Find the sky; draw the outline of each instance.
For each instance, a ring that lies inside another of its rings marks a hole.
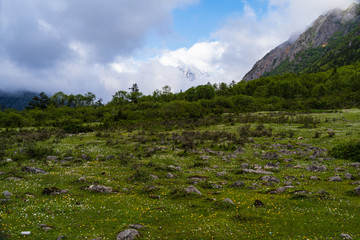
[[[334,8],[346,9],[354,0],[191,0],[27,0],[0,0],[0,90],[11,91],[24,90],[50,93],[61,91],[67,94],[84,94],[90,91],[106,101],[111,100],[112,95],[121,90],[127,91],[136,82],[142,93],[147,94],[168,85],[174,93],[201,84],[240,81],[256,62],[268,52],[291,37],[304,31],[319,16]],[[191,78],[185,77],[188,72],[193,73]]]

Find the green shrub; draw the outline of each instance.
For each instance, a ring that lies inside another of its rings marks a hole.
[[[353,141],[347,143],[341,144],[333,148],[330,153],[331,155],[332,156],[336,158],[340,158],[353,161],[360,161],[360,141]]]
[[[25,153],[28,158],[34,158],[41,159],[47,156],[55,154],[52,146],[46,145],[40,145],[32,143],[31,143],[25,147]]]

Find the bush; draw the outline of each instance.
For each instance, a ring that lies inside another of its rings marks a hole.
[[[354,142],[350,142],[342,144],[341,144],[333,148],[330,153],[332,157],[339,158],[350,160],[353,161],[360,161],[360,141],[352,141]]]
[[[50,146],[46,145],[46,146],[34,144],[35,143],[32,143],[27,146],[26,145],[25,152],[26,156],[30,158],[36,158],[41,159],[47,156],[55,154],[52,146]]]

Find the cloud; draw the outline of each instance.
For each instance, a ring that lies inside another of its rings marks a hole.
[[[135,52],[148,51],[143,48],[147,35],[155,30],[159,34],[165,35],[172,31],[172,13],[174,9],[198,2],[197,0],[52,0],[0,0],[0,74],[1,88],[9,90],[23,89],[50,92],[64,91],[68,93],[84,93],[91,91],[108,101],[117,90],[127,90],[134,83],[138,83],[141,91],[147,94],[166,85],[170,85],[174,91],[185,90],[193,85],[220,82],[240,81],[246,72],[250,70],[254,63],[274,47],[288,39],[293,33],[302,32],[321,14],[335,7],[346,8],[352,1],[346,0],[266,0],[244,1],[243,11],[228,19],[220,29],[209,36],[212,40],[195,43],[192,47],[173,50],[163,49],[155,57],[140,60],[135,57]],[[195,81],[189,81],[185,75],[190,72],[196,75]],[[264,8],[255,8],[255,3],[266,3]]]

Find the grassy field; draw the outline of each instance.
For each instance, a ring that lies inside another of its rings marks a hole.
[[[11,196],[0,195],[0,239],[73,239],[115,239],[118,233],[129,228],[129,224],[140,224],[145,226],[138,230],[142,239],[341,239],[340,234],[347,233],[354,239],[360,239],[360,197],[353,192],[360,184],[360,170],[349,160],[333,158],[330,154],[332,148],[342,143],[360,141],[360,109],[342,110],[343,111],[306,114],[266,113],[225,116],[220,120],[197,124],[192,123],[167,127],[146,127],[140,124],[113,126],[87,133],[69,134],[56,130],[2,131],[6,144],[0,166],[0,193],[11,192]],[[90,185],[111,187],[111,192],[92,192]],[[199,190],[201,195],[184,191],[191,185]],[[46,173],[32,173],[34,168],[46,171]],[[328,181],[332,177],[340,177],[341,181]],[[22,231],[31,231],[30,235],[22,235]]]

